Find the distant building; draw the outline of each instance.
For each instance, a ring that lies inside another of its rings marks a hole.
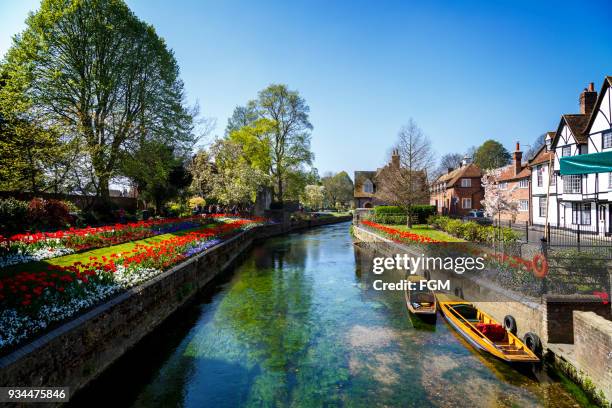
[[[388,205],[376,197],[376,193],[380,187],[379,183],[382,183],[385,171],[391,167],[399,168],[400,164],[400,160],[399,153],[394,150],[392,154],[390,162],[382,168],[379,168],[375,171],[355,171],[354,176],[354,204],[356,208],[372,208],[378,205]]]
[[[538,151],[532,159],[527,162],[530,169],[530,224],[544,225],[546,218],[546,200],[548,195],[556,195],[556,177],[550,179],[551,183],[549,189],[549,169],[551,161],[554,157],[554,152],[547,149],[546,145],[543,145]],[[545,140],[549,140],[554,136],[555,132],[548,132]]]
[[[497,182],[499,190],[508,192],[512,202],[517,204],[517,211],[516,215],[505,213],[500,214],[499,217],[502,221],[523,222],[529,222],[530,218],[530,181],[531,171],[528,165],[522,163],[522,151],[520,151],[520,145],[517,141],[513,157],[512,163],[499,169],[500,173],[497,178]]]
[[[448,169],[448,172],[442,175],[435,180],[431,187],[430,204],[435,206],[439,214],[455,216],[463,216],[468,214],[471,209],[482,209],[481,201],[483,200],[484,192],[481,182],[482,173],[479,167],[472,163],[470,159],[466,157],[459,168],[455,169]]]

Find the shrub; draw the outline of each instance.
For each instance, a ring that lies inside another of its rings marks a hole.
[[[451,218],[444,216],[430,216],[427,222],[436,228],[444,231],[459,238],[474,242],[483,242],[491,244],[500,240],[504,243],[513,243],[519,241],[520,234],[510,228],[506,227],[500,228],[492,226],[484,226],[472,221],[464,222],[460,220]]]
[[[189,207],[192,209],[194,209],[199,206],[202,207],[206,204],[206,202],[204,198],[197,196],[196,196],[189,199]]]
[[[391,224],[402,224],[406,222],[407,212],[402,208],[398,206],[377,206],[374,210],[374,218],[376,223]],[[428,218],[436,213],[436,207],[429,205],[412,205],[411,211],[414,222],[421,224],[427,222]],[[389,217],[396,217],[398,218],[387,218]],[[402,221],[399,217],[403,217]],[[388,219],[391,222],[387,222]]]
[[[27,223],[28,209],[28,202],[19,200],[12,198],[5,199],[0,199],[0,230],[8,232],[21,232]]]
[[[47,200],[39,198],[33,198],[28,205],[28,219],[32,227],[39,228],[54,228],[63,227],[71,221],[70,210],[67,204],[60,200],[51,199]]]
[[[374,208],[374,212],[376,215],[380,215],[384,214],[387,215],[391,214],[392,215],[404,215],[407,213],[401,207],[397,206],[377,206]]]
[[[425,223],[429,217],[436,214],[436,207],[432,205],[414,205],[411,209],[413,216],[417,216],[419,223]]]

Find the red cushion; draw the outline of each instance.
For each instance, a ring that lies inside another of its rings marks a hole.
[[[501,325],[493,323],[476,323],[476,328],[481,332],[488,338],[493,341],[502,341],[505,337],[506,331]]]

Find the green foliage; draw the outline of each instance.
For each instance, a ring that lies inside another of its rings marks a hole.
[[[444,216],[431,216],[427,218],[428,224],[432,225],[436,228],[447,232],[452,235],[469,241],[486,243],[491,244],[495,242],[514,243],[518,241],[521,236],[511,228],[506,227],[484,226],[472,221],[464,222],[458,219],[454,219]]]
[[[322,184],[325,188],[325,206],[328,208],[347,208],[353,198],[353,193],[354,187],[352,181],[346,172],[343,171],[333,175],[326,176],[321,179]]]
[[[23,229],[27,223],[28,209],[28,202],[19,200],[12,198],[5,199],[0,199],[0,229],[3,233],[10,232],[16,232]]]
[[[373,220],[378,223],[385,224],[402,224],[407,222],[407,215],[406,210],[398,206],[378,206],[374,208],[374,215]],[[435,206],[427,205],[413,205],[411,208],[411,215],[415,223],[421,224],[426,222],[428,218],[436,213],[436,209]]]
[[[483,170],[498,168],[506,165],[510,162],[511,156],[510,154],[501,143],[491,139],[484,142],[476,151],[474,159],[474,163]]]

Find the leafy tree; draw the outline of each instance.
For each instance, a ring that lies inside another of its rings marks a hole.
[[[492,169],[502,167],[510,163],[511,155],[503,145],[496,141],[491,139],[484,142],[477,150],[474,157],[474,163],[484,170]]]
[[[16,36],[2,69],[6,76],[6,84],[0,91],[0,110],[32,123],[46,131],[53,131],[68,140],[78,140],[94,170],[96,192],[107,201],[109,197],[109,182],[121,166],[120,159],[125,151],[136,150],[142,145],[142,139],[157,141],[175,148],[193,143],[193,115],[184,105],[183,83],[179,80],[179,69],[173,54],[151,26],[139,20],[121,0],[44,0],[39,10],[27,18],[25,31]]]
[[[196,153],[188,167],[192,179],[190,189],[194,194],[203,197],[207,197],[212,192],[213,186],[213,179],[215,175],[211,156],[207,151],[202,149]]]
[[[244,158],[248,164],[261,171],[270,174],[272,162],[271,155],[271,133],[274,127],[274,123],[268,119],[262,118],[254,121],[249,125],[240,128],[229,133],[228,140],[235,142],[242,148]]]
[[[285,191],[286,187],[286,182],[303,172],[302,167],[312,163],[313,155],[310,149],[310,133],[312,126],[309,120],[309,108],[305,101],[298,92],[289,90],[285,84],[272,84],[260,92],[257,102],[257,106],[260,117],[268,119],[273,125],[271,131],[271,173],[275,182],[275,189],[274,193],[277,201],[282,202],[286,197]]]
[[[324,195],[325,188],[320,185],[306,185],[304,191],[301,201],[307,207],[313,210],[318,210],[323,207]]]
[[[380,200],[403,208],[407,215],[407,226],[412,226],[412,213],[413,205],[425,203],[429,201],[429,191],[427,178],[432,166],[435,162],[429,139],[423,133],[414,120],[410,119],[409,123],[400,129],[395,151],[399,158],[399,163],[393,164],[384,168],[379,175],[378,189],[375,194]]]
[[[243,127],[252,125],[259,117],[257,110],[256,101],[251,101],[245,106],[237,106],[234,110],[232,116],[228,119],[228,123],[226,127],[225,134],[227,136],[233,132],[238,130]]]
[[[334,175],[331,174],[322,178],[321,182],[324,187],[325,197],[327,205],[333,207],[340,206],[347,207],[353,198],[353,193],[354,187],[352,181],[346,172],[342,171]]]

